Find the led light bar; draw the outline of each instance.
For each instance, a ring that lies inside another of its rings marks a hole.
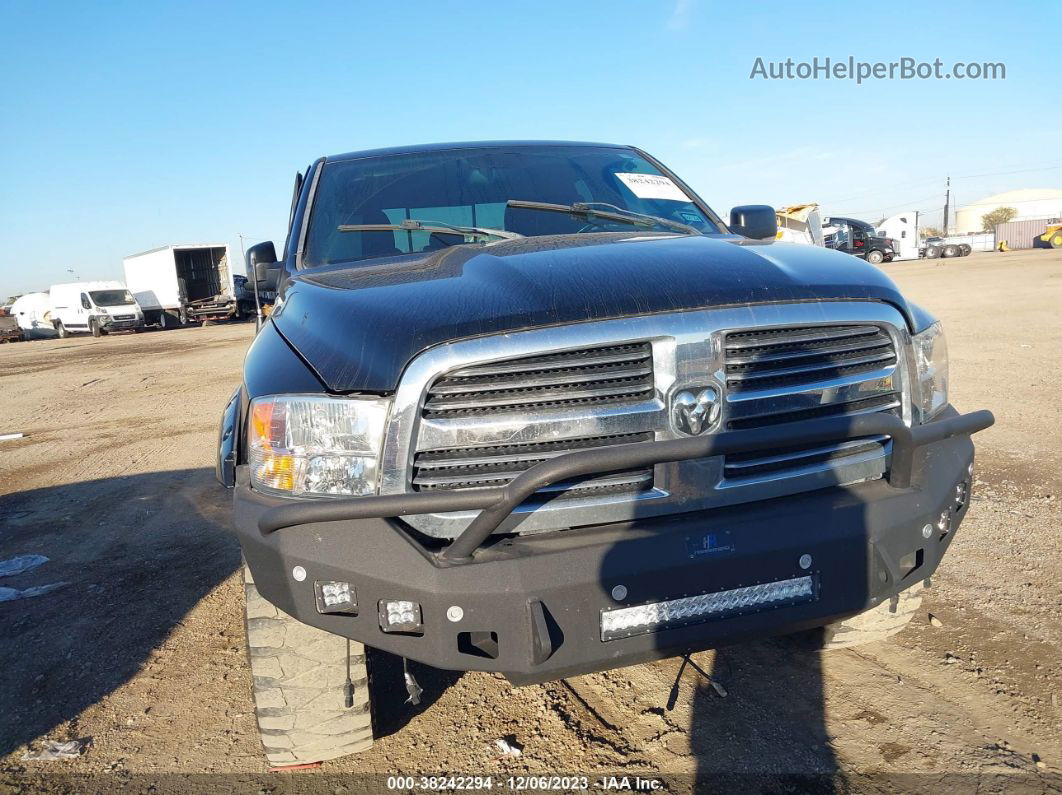
[[[701,623],[714,619],[755,612],[765,609],[813,601],[816,597],[815,578],[810,575],[801,577],[637,606],[601,611],[601,640],[606,641],[650,633],[677,626]]]

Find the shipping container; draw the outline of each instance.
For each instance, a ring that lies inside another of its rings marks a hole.
[[[1046,226],[1050,223],[1058,223],[1060,219],[1058,217],[1016,221],[996,225],[994,235],[994,248],[998,249],[1001,242],[1006,241],[1008,249],[1028,249],[1036,247],[1049,247],[1038,239],[1045,231]]]

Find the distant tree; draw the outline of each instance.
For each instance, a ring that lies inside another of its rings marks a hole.
[[[919,229],[920,236],[924,239],[930,237],[938,237],[942,236],[939,228],[931,226],[926,226]]]
[[[996,224],[1007,223],[1017,216],[1018,213],[1016,209],[1011,207],[998,207],[982,216],[983,232],[993,232]]]

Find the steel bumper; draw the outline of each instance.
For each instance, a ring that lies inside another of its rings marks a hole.
[[[542,681],[825,624],[875,605],[933,574],[968,508],[973,448],[969,435],[993,424],[989,411],[962,415],[950,411],[940,420],[911,430],[896,418],[870,415],[802,423],[799,428],[749,431],[576,452],[533,467],[505,487],[453,493],[425,493],[346,500],[295,501],[265,496],[248,487],[246,466],[237,468],[236,529],[260,593],[302,622],[444,669],[501,671],[516,683]],[[493,530],[517,504],[546,483],[612,469],[788,444],[810,443],[884,433],[893,437],[893,454],[888,479],[718,509],[521,537],[490,537]],[[803,577],[814,580],[813,597],[798,604],[775,605],[614,640],[602,640],[601,611]],[[481,508],[481,515],[451,545],[439,548],[421,541],[398,517],[412,513]],[[423,616],[422,634],[386,634],[380,627],[379,602],[394,599],[418,602]],[[319,581],[349,581],[357,596],[357,616],[319,613],[314,584]],[[308,574],[301,581],[292,575],[297,565]]]

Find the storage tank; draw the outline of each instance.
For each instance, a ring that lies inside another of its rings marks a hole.
[[[1016,210],[1018,214],[1011,220],[1018,221],[1062,216],[1062,189],[1020,189],[997,194],[983,198],[957,209],[955,227],[948,231],[954,234],[978,233],[983,231],[982,216],[1000,207],[1010,207]]]

